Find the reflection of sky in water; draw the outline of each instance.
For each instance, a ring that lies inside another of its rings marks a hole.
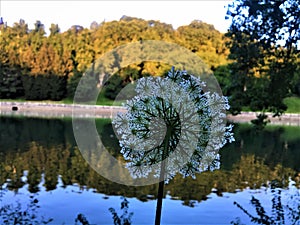
[[[26,185],[18,182],[21,171],[27,170],[31,172],[31,188],[35,191],[35,182],[39,182],[40,173],[47,173],[48,182],[46,186],[49,190],[55,187],[57,174],[62,174],[67,187],[63,188],[61,179],[54,191],[46,191],[43,181],[38,185],[40,190],[36,196],[41,207],[38,211],[42,217],[55,219],[51,224],[75,224],[75,219],[79,213],[86,215],[88,220],[91,224],[113,224],[112,216],[107,208],[114,207],[120,216],[120,196],[110,196],[105,200],[106,194],[118,193],[138,197],[129,199],[129,212],[134,212],[133,219],[133,224],[153,224],[156,205],[156,200],[150,200],[143,202],[136,198],[143,199],[145,194],[156,194],[156,188],[151,186],[142,187],[138,189],[122,187],[117,184],[108,181],[94,173],[91,168],[84,164],[73,137],[71,121],[65,120],[52,120],[25,118],[27,119],[0,117],[0,153],[2,157],[0,161],[4,167],[0,172],[1,178],[12,179],[11,188],[23,187],[18,189],[16,197],[13,191],[6,191],[0,206],[10,203],[14,203],[18,200],[25,206],[29,199],[28,184],[26,184],[26,175],[22,178]],[[279,180],[283,177],[287,178],[295,173],[295,180],[299,186],[299,178],[296,174],[300,172],[299,163],[300,157],[299,150],[300,144],[299,127],[267,127],[262,133],[257,133],[247,125],[235,125],[235,132],[237,140],[234,144],[226,146],[221,152],[222,169],[208,174],[202,173],[194,180],[175,178],[165,188],[171,192],[163,202],[162,224],[228,224],[237,217],[241,217],[242,223],[249,224],[249,218],[232,203],[236,201],[256,217],[255,209],[250,204],[251,195],[256,191],[247,190],[233,194],[225,192],[248,186],[255,187],[255,184],[261,184],[273,179]],[[107,141],[106,145],[112,149],[119,145],[111,137],[113,130],[107,120],[96,120],[99,133]],[[254,195],[259,199],[270,216],[272,196],[261,189]],[[201,199],[209,193],[212,187],[218,188],[219,193],[223,192],[223,197],[219,197],[214,193],[208,194],[208,200],[194,203],[194,208],[186,206],[189,199]],[[98,189],[102,194],[95,193],[94,189],[86,190],[81,190],[79,185],[67,185],[75,181],[81,184]],[[172,200],[170,195],[185,199],[185,206],[181,200]],[[284,167],[276,167],[277,163]],[[294,170],[286,170],[290,167]]]
[[[213,193],[209,194],[207,200],[200,203],[195,202],[194,207],[184,206],[180,200],[172,200],[168,194],[163,204],[162,224],[228,224],[238,216],[244,224],[250,224],[250,219],[232,203],[236,201],[248,210],[251,214],[256,215],[255,210],[249,203],[252,195],[259,199],[266,211],[268,215],[271,215],[271,199],[270,192],[264,189],[252,190],[247,189],[237,193],[223,193],[223,197],[219,197]],[[37,209],[41,216],[54,219],[51,224],[74,224],[76,216],[80,213],[85,214],[90,224],[112,224],[112,216],[108,210],[111,206],[116,209],[119,215],[123,213],[119,210],[121,201],[120,196],[107,196],[103,194],[95,193],[93,189],[87,190],[82,190],[77,185],[73,185],[62,188],[62,182],[59,178],[59,182],[56,190],[46,192],[42,183],[39,185],[40,189],[36,197],[39,201],[41,208]],[[133,219],[133,224],[154,224],[156,200],[150,200],[143,202],[135,198],[128,198],[129,202],[129,212],[134,212]],[[28,185],[19,189],[17,194],[11,191],[5,192],[1,204],[5,204],[14,203],[18,201],[24,205],[26,204],[29,198]]]

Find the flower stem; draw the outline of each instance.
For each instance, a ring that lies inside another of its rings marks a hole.
[[[164,175],[165,165],[165,161],[164,159],[161,163],[160,179],[161,181],[159,183],[157,202],[156,212],[155,225],[160,225],[161,219],[162,203],[163,199],[164,185]]]
[[[160,179],[158,191],[157,202],[156,212],[155,225],[160,225],[161,221],[162,203],[163,199],[164,187],[165,174],[166,162],[166,157],[168,153],[169,149],[169,141],[171,137],[172,131],[172,126],[168,126],[164,142],[164,145],[161,164]]]

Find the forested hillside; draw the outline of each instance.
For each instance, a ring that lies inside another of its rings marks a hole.
[[[300,1],[291,2],[287,0],[282,2],[272,1],[268,3],[261,1],[250,1],[242,0],[228,6],[227,18],[231,19],[231,25],[227,33],[223,34],[216,30],[214,26],[197,20],[193,21],[188,25],[179,27],[175,29],[170,25],[159,21],[142,19],[124,16],[118,21],[104,22],[100,23],[92,22],[89,29],[83,27],[79,25],[73,25],[68,31],[61,32],[58,24],[51,24],[49,36],[45,35],[46,28],[39,20],[35,24],[34,29],[30,30],[24,19],[17,22],[11,27],[4,24],[0,25],[0,99],[12,99],[21,98],[27,100],[51,100],[72,99],[78,83],[86,70],[104,54],[117,47],[124,44],[149,40],[158,40],[176,44],[189,50],[201,58],[214,73],[219,82],[224,94],[229,96],[232,114],[237,114],[246,109],[254,111],[273,112],[276,116],[280,115],[287,109],[286,102],[299,102],[300,90],[300,56],[299,52],[300,40]],[[152,62],[146,61],[123,68],[119,71],[106,82],[104,90],[104,96],[113,100],[118,91],[122,89],[126,84],[144,76],[161,76],[172,66],[159,62]],[[100,83],[99,78],[94,76],[87,85]],[[266,118],[263,113],[259,119],[263,122]],[[299,112],[300,108],[293,111]]]
[[[171,25],[152,20],[146,20],[124,16],[119,21],[105,22],[99,23],[93,22],[88,30],[79,25],[72,26],[68,31],[61,33],[58,24],[52,24],[50,28],[50,35],[46,36],[44,26],[39,20],[35,24],[35,28],[31,30],[28,29],[28,25],[23,19],[16,23],[12,27],[1,25],[0,46],[0,82],[1,87],[0,94],[0,98],[23,98],[33,100],[42,100],[46,99],[57,100],[72,96],[80,78],[85,71],[95,60],[108,51],[123,44],[145,40],[161,40],[178,44],[190,50],[202,58],[205,63],[213,70],[222,65],[226,65],[229,52],[225,45],[226,37],[216,30],[213,26],[200,21],[192,21],[190,25],[186,26],[182,26],[177,29],[173,29]],[[115,76],[110,83],[117,84],[124,82],[120,76],[122,75],[125,80],[131,80],[146,75],[162,75],[169,67],[158,62],[144,62],[137,65],[132,65],[128,68],[123,69],[117,77]],[[108,93],[107,97],[114,97]]]

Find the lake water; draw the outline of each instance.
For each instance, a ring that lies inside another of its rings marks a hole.
[[[156,199],[158,185],[152,185],[137,187],[124,186],[110,181],[97,174],[83,158],[77,146],[74,138],[71,120],[6,117],[0,117],[0,180],[2,188],[0,194],[1,206],[0,215],[0,224],[4,224],[6,216],[14,217],[17,213],[27,209],[27,215],[19,215],[19,218],[25,218],[29,214],[37,217],[31,220],[40,223],[52,218],[51,224],[75,224],[75,220],[78,214],[84,214],[91,224],[113,224],[112,216],[108,208],[113,207],[121,215],[120,205],[122,201],[121,196],[126,197],[129,202],[129,211],[134,213],[132,218],[133,224],[153,224],[155,215]],[[236,141],[221,150],[221,169],[199,174],[195,180],[188,178],[184,179],[180,176],[176,176],[165,188],[165,197],[163,203],[162,224],[228,224],[239,216],[243,224],[249,224],[251,219],[234,204],[235,201],[256,217],[255,207],[250,204],[251,196],[255,196],[261,203],[267,213],[271,216],[273,195],[269,187],[270,182],[276,182],[283,194],[282,202],[287,204],[291,186],[288,190],[289,179],[295,181],[297,187],[300,182],[300,127],[288,127],[270,126],[262,131],[257,131],[249,125],[236,124],[234,130]],[[98,132],[106,148],[116,157],[120,157],[118,143],[109,120],[96,120]]]

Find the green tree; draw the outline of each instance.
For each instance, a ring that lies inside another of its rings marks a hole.
[[[11,99],[20,97],[22,96],[24,91],[21,78],[21,69],[18,67],[11,67],[3,65],[0,62],[0,98],[11,98]]]
[[[51,35],[55,35],[59,33],[60,33],[60,29],[58,25],[59,24],[51,24],[50,29],[49,27],[50,33],[50,37]]]
[[[262,0],[257,1],[251,0],[239,0],[228,5],[227,18],[230,18],[232,22],[227,35],[230,39],[228,43],[230,50],[229,58],[235,61],[230,66],[232,83],[229,88],[231,89],[231,101],[232,107],[231,111],[235,114],[239,114],[243,106],[250,106],[250,110],[262,111],[260,122],[264,123],[265,118],[264,113],[266,111],[274,112],[274,116],[280,116],[287,108],[282,100],[292,92],[297,66],[297,58],[299,54],[300,24],[300,4],[299,0],[294,1],[288,0],[279,1],[273,0],[266,1]]]
[[[230,69],[228,65],[221,65],[217,67],[214,72],[214,75],[218,81],[219,84],[221,88],[224,95],[226,96],[230,95],[230,91],[229,87],[231,82],[230,77]]]
[[[226,39],[223,34],[216,30],[213,25],[208,24],[198,20],[194,20],[187,26],[182,26],[177,29],[178,35],[178,43],[189,49],[193,52],[200,56],[203,61],[209,65],[212,70],[215,70],[217,66],[226,64],[227,62],[228,49],[224,45]]]

